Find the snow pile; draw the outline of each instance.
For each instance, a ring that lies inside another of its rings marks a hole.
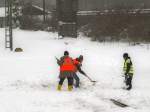
[[[48,111],[56,112],[122,112],[150,112],[150,69],[149,70],[150,65],[149,61],[150,53],[149,46],[144,44],[139,46],[129,46],[128,44],[120,43],[104,43],[92,42],[87,39],[81,36],[77,39],[66,38],[64,39],[57,39],[57,33],[49,33],[40,31],[34,32],[30,31],[14,30],[14,48],[20,47],[25,51],[21,53],[16,53],[5,50],[4,45],[4,29],[0,29],[0,73],[0,112],[50,112]],[[63,91],[60,92],[56,91],[56,88],[58,80],[59,68],[56,63],[55,56],[60,57],[62,56],[64,50],[68,50],[73,58],[78,57],[80,54],[84,55],[83,70],[94,80],[98,81],[94,87],[90,81],[79,73],[79,77],[81,78],[81,89],[74,89],[73,92],[69,92],[66,90],[68,81],[64,82]],[[133,81],[133,89],[130,91],[128,91],[121,89],[123,87],[122,66],[123,61],[122,56],[123,52],[128,52],[130,55],[133,62],[135,71],[135,75]],[[122,108],[115,105],[110,101],[111,98],[120,100],[130,106],[126,108]]]

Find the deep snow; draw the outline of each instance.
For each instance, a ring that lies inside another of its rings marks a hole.
[[[4,48],[4,29],[0,29],[0,112],[68,112],[150,112],[150,68],[149,70],[150,65],[149,60],[150,54],[149,45],[143,44],[136,46],[130,46],[126,43],[104,43],[92,42],[88,39],[81,36],[77,39],[68,38],[62,39],[57,39],[57,33],[51,33],[39,31],[34,32],[32,31],[14,30],[14,48],[19,47],[23,48],[24,52],[20,53],[11,52]],[[64,83],[63,90],[59,93],[56,88],[58,81],[59,68],[56,63],[55,56],[60,57],[62,56],[64,50],[68,50],[73,58],[77,57],[81,54],[84,55],[83,70],[93,79],[98,81],[94,87],[91,82],[89,82],[87,78],[79,74],[82,84],[80,89],[75,89],[71,92],[66,91],[67,82]],[[122,54],[127,51],[130,55],[133,62],[135,73],[133,81],[133,88],[130,92],[122,89],[123,85],[122,68],[123,63]],[[115,105],[108,99],[112,98],[117,99],[131,106],[124,109]]]

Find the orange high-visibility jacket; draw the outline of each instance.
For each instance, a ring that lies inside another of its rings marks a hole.
[[[81,63],[77,60],[75,59],[73,60],[74,66],[74,72],[77,72],[77,66]]]
[[[63,63],[60,67],[60,71],[70,71],[74,72],[74,67],[75,69],[73,61],[71,57],[65,57],[63,61]]]

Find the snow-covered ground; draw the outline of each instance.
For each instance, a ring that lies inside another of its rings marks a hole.
[[[0,7],[0,17],[5,17],[5,7]]]
[[[50,33],[39,31],[36,32],[30,31],[14,30],[14,48],[19,47],[23,48],[24,52],[20,53],[10,52],[9,50],[5,50],[4,45],[4,29],[0,29],[0,112],[150,112],[150,68],[150,64],[149,60],[150,54],[150,50],[148,45],[129,46],[128,44],[122,43],[104,43],[92,42],[88,39],[81,36],[77,39],[66,38],[64,39],[57,39],[57,33]],[[67,80],[64,84],[63,89],[60,93],[56,88],[58,81],[59,68],[56,63],[55,56],[59,58],[63,55],[63,50],[68,50],[73,58],[77,57],[81,54],[84,55],[83,70],[94,80],[98,81],[95,86],[86,78],[79,74],[82,83],[80,89],[75,89],[71,92],[67,92]],[[123,87],[122,66],[123,63],[122,54],[127,51],[130,55],[134,65],[135,74],[133,80],[133,89],[130,91],[128,91],[121,89]],[[109,100],[111,99],[116,99],[121,101],[129,105],[129,107],[125,108],[118,107]]]

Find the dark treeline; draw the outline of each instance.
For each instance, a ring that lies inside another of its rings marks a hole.
[[[150,14],[134,14],[134,15],[126,13],[127,14],[108,14],[91,16],[91,15],[82,16],[78,16],[78,21],[79,25],[78,27],[80,30],[82,32],[87,36],[92,38],[92,40],[99,41],[132,41],[136,42],[145,41],[150,41]]]
[[[80,3],[79,8],[81,10],[95,10],[110,9],[115,9],[126,8],[124,9],[129,8],[150,8],[150,1],[148,0],[79,0],[79,5]]]
[[[79,10],[95,10],[108,9],[129,8],[150,8],[150,0],[79,0]],[[47,9],[51,9],[56,7],[56,0],[45,0],[46,2],[46,7]],[[25,3],[27,2],[31,2],[36,5],[41,6],[42,6],[42,1],[44,0],[21,0],[19,1],[24,1]],[[4,6],[4,0],[0,0],[0,6]]]

